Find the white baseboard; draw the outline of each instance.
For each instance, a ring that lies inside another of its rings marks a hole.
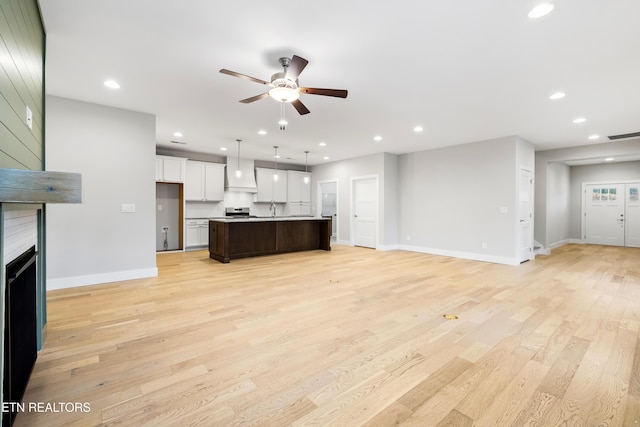
[[[558,248],[567,244],[571,243],[570,239],[565,239],[560,241],[554,242],[549,244],[549,249],[553,249]]]
[[[398,249],[422,253],[466,259],[508,265],[520,265],[520,263],[517,259],[513,258],[464,252],[438,249],[406,245],[399,245]]]
[[[378,245],[376,248],[376,250],[384,251],[397,250],[399,249],[399,245],[398,244],[394,244],[392,245]]]
[[[143,278],[156,277],[158,276],[158,268],[148,268],[146,269],[132,270],[88,275],[68,277],[67,278],[47,279],[46,287],[47,291],[52,290],[69,288],[92,285],[105,283],[139,279]]]

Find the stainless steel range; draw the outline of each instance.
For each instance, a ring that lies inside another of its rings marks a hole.
[[[225,216],[231,218],[256,218],[256,216],[252,215],[250,215],[250,208],[248,207],[232,208],[234,207],[229,207],[225,208]]]

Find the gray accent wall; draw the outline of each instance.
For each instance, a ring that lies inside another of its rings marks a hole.
[[[43,77],[44,55],[44,33],[37,4],[35,0],[15,1],[1,0],[0,5],[0,55],[3,59],[0,73],[0,168],[43,170]],[[28,128],[25,123],[27,106],[32,111],[33,121],[32,129]]]
[[[24,0],[18,1],[0,0],[0,102],[0,168],[31,170],[44,170],[43,148],[44,144],[43,79],[45,36],[36,0]],[[5,264],[35,244],[39,254],[37,264],[37,303],[38,347],[42,345],[43,335],[46,331],[46,302],[44,278],[46,251],[40,240],[44,224],[41,220],[42,205],[19,205],[0,202],[0,259],[2,263],[0,270],[0,346],[4,347]],[[32,113],[32,126],[31,130],[25,123],[27,105]],[[0,351],[0,366],[3,366],[3,351]],[[0,370],[0,383],[4,374]]]
[[[78,205],[52,205],[47,208],[48,286],[52,289],[139,278],[157,275],[155,252],[155,115],[136,112],[47,95],[46,153],[48,169],[81,172],[83,181],[83,203]],[[121,213],[121,204],[135,204],[135,213]]]

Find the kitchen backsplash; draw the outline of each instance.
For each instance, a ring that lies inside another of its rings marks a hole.
[[[261,216],[270,216],[271,212],[269,211],[270,203],[253,203],[255,195],[251,193],[226,191],[224,195],[224,201],[220,202],[198,202],[186,201],[185,218],[198,218],[225,217],[225,207],[250,207],[250,215]],[[289,210],[285,203],[277,203],[277,215],[289,215]]]

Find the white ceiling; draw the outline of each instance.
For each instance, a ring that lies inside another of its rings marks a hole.
[[[158,146],[225,155],[219,148],[226,145],[235,156],[236,139],[243,139],[242,156],[272,160],[274,144],[289,163],[304,163],[304,150],[309,150],[309,165],[381,152],[404,153],[519,134],[540,150],[606,142],[609,135],[640,131],[640,0],[556,0],[553,13],[535,21],[526,16],[537,0],[409,0],[401,1],[329,0],[304,4],[299,2],[180,0],[40,0],[47,36],[46,90],[48,94],[156,114]],[[299,81],[302,86],[350,90],[347,99],[302,94],[301,100],[312,112],[300,117],[291,105],[286,105],[287,130],[278,130],[279,104],[270,98],[244,105],[237,101],[267,91],[263,85],[218,73],[222,67],[265,80],[281,70],[277,58],[295,54],[310,60]],[[102,86],[106,79],[118,80],[122,88],[115,91]],[[548,97],[557,90],[567,93],[564,99],[553,101]],[[588,119],[584,124],[571,123],[578,116]],[[412,130],[417,124],[425,128],[420,134]],[[170,140],[181,140],[187,145],[170,144]],[[591,134],[601,135],[599,140],[586,139]],[[185,135],[179,139],[172,134],[178,130]],[[382,141],[374,142],[374,135],[382,135]],[[257,135],[262,128],[268,135]]]

